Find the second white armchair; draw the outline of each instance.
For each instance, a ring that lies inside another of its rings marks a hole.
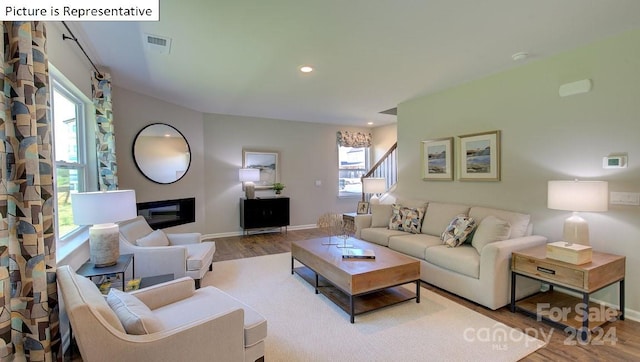
[[[209,241],[201,241],[201,233],[192,233],[166,234],[161,230],[153,230],[141,215],[133,219],[124,221],[118,223],[120,230],[120,254],[134,254],[135,276],[139,278],[167,274],[173,274],[175,279],[186,276],[191,277],[196,281],[196,287],[200,287],[200,280],[212,266],[212,262],[215,251],[215,242]]]

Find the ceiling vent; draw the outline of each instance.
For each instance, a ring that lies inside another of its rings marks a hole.
[[[147,49],[156,53],[163,54],[169,54],[171,46],[171,38],[165,37],[144,33],[144,42],[146,49]]]

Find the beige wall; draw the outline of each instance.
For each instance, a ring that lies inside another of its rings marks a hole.
[[[399,105],[398,126],[399,174],[398,194],[432,200],[492,206],[531,213],[535,224],[535,232],[546,236],[553,241],[561,239],[563,221],[570,213],[546,209],[546,186],[548,180],[580,179],[609,181],[610,191],[640,192],[640,101],[640,32],[636,31],[544,60],[535,62],[445,91],[415,99]],[[420,140],[454,136],[492,130],[502,130],[502,182],[423,181],[420,176]],[[640,241],[640,206],[611,205],[607,213],[582,213],[590,224],[592,244],[595,250],[625,255],[627,259],[627,306],[638,319],[640,308]],[[560,84],[590,78],[594,85],[590,93],[563,98],[557,96]],[[602,157],[617,152],[627,152],[629,157],[629,169],[602,169]],[[617,286],[595,294],[599,298],[617,304]]]
[[[355,210],[358,199],[341,199],[337,198],[338,162],[336,139],[336,132],[341,129],[352,130],[366,130],[362,129],[323,124],[212,114],[204,114],[204,138],[206,142],[204,181],[206,186],[206,222],[209,233],[237,233],[241,230],[239,223],[239,198],[244,195],[238,177],[238,170],[242,165],[242,149],[264,151],[279,152],[280,181],[286,185],[283,196],[290,197],[291,217],[291,227],[314,225],[319,215],[326,212],[351,212]],[[256,197],[273,196],[272,190],[257,190]],[[316,180],[321,182],[320,186],[315,185]]]
[[[397,141],[397,123],[377,127],[372,129],[372,137],[374,141],[374,145],[372,151],[372,160],[375,164]]]
[[[121,189],[135,189],[138,202],[196,197],[196,220],[195,224],[182,225],[166,229],[171,232],[190,231],[211,232],[205,221],[205,198],[204,161],[205,143],[203,139],[203,117],[202,113],[172,104],[118,87],[113,87],[113,102],[114,124],[116,135],[116,150],[118,166],[119,185]],[[181,132],[188,141],[192,159],[190,168],[183,178],[173,184],[160,184],[152,182],[140,173],[135,164],[132,154],[132,147],[135,137],[140,130],[150,123],[164,123],[172,126]]]

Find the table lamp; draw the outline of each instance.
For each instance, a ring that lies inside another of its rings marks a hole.
[[[244,189],[245,191],[245,195],[246,199],[255,199],[255,186],[254,181],[260,181],[260,170],[255,168],[244,168],[239,170],[239,181],[243,182]]]
[[[89,229],[90,260],[97,267],[104,267],[115,265],[119,257],[119,228],[116,222],[132,219],[137,216],[135,190],[115,190],[113,191],[105,191],[78,193],[71,193],[71,200],[74,224],[79,225],[92,225]]]
[[[563,239],[568,247],[574,243],[590,246],[589,239],[588,222],[578,215],[578,212],[600,212],[608,210],[608,183],[605,181],[576,181],[548,181],[548,200],[547,204],[548,208],[559,210],[572,211],[574,214],[565,220],[563,234]]]
[[[377,194],[386,192],[386,182],[385,178],[363,178],[362,181],[363,187],[362,185],[363,191],[363,202],[364,200],[364,194],[373,194],[370,199],[370,204],[375,204],[380,203]]]

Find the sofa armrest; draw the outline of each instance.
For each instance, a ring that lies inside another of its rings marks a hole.
[[[372,219],[372,215],[370,214],[359,214],[355,216],[354,222],[356,229],[355,233],[355,237],[359,239],[361,236],[361,231],[362,229],[371,227]]]
[[[120,254],[134,254],[135,276],[137,278],[161,275],[164,274],[173,274],[174,278],[180,278],[186,276],[186,269],[187,251],[185,247],[179,246],[145,247],[135,246],[125,241],[120,240]]]
[[[201,233],[177,233],[175,234],[166,234],[169,241],[171,245],[180,245],[193,244],[200,243],[202,237]]]
[[[513,251],[516,251],[546,244],[548,239],[543,236],[535,235],[489,243],[482,249],[480,257],[480,279],[494,282],[495,287],[488,290],[493,290],[493,293],[503,293],[503,295],[494,297],[498,300],[506,299],[509,294],[510,286],[511,256]]]
[[[195,283],[193,279],[189,277],[185,277],[155,285],[134,291],[130,293],[139,299],[152,310],[186,299],[192,296],[195,291]]]

